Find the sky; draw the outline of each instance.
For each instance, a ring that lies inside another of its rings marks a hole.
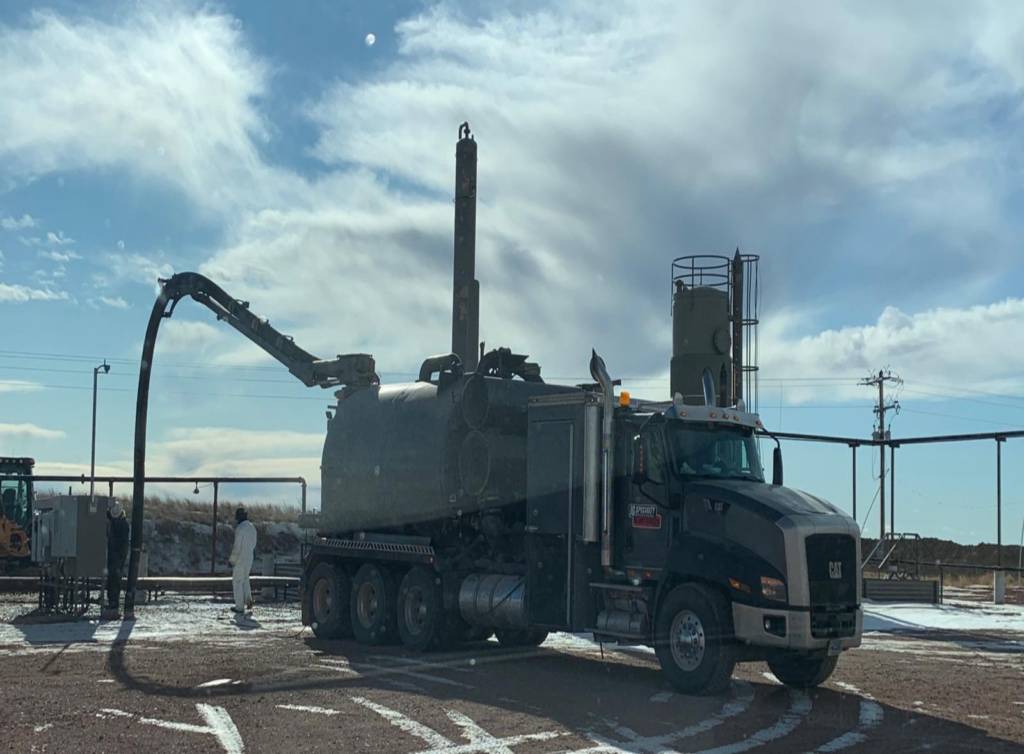
[[[469,120],[479,146],[478,258],[483,340],[532,354],[549,382],[584,382],[592,346],[635,396],[664,399],[671,346],[669,264],[677,255],[760,254],[759,412],[773,430],[870,437],[876,393],[858,381],[885,367],[904,378],[892,391],[902,407],[889,426],[894,437],[1024,429],[1024,282],[1021,125],[1024,102],[1024,8],[1008,3],[527,2],[504,4],[438,2],[58,2],[39,5],[12,0],[0,12],[0,455],[34,455],[39,473],[88,472],[93,367],[106,359],[112,370],[98,379],[97,472],[130,474],[135,395],[142,338],[160,277],[190,269],[207,274],[314,354],[373,352],[385,383],[413,379],[424,356],[449,350],[454,149],[459,122]],[[161,329],[154,366],[148,470],[155,475],[304,475],[315,505],[329,392],[305,388],[262,352],[189,301]],[[994,442],[904,448],[897,452],[897,529],[970,542],[996,539]],[[786,442],[786,482],[851,509],[850,449]],[[1024,536],[1024,439],[1003,447],[1003,542]],[[867,535],[877,533],[876,456],[862,449],[858,456],[858,514]],[[297,503],[296,488],[223,489],[222,496]]]

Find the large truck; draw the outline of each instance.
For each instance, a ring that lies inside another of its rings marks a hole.
[[[353,639],[368,644],[399,642],[417,651],[495,636],[503,646],[538,646],[550,632],[586,632],[600,642],[652,646],[669,681],[685,693],[717,692],[727,685],[737,661],[765,660],[782,683],[806,688],[828,678],[841,652],[859,645],[862,627],[858,527],[853,520],[820,498],[783,486],[781,452],[775,443],[771,482],[764,478],[758,446],[772,437],[744,401],[756,375],[742,355],[756,321],[747,308],[756,297],[756,256],[679,258],[672,265],[673,351],[667,400],[646,402],[619,391],[603,360],[591,351],[588,384],[556,385],[543,382],[540,366],[508,348],[486,349],[479,341],[479,284],[475,278],[476,142],[463,123],[456,151],[454,282],[451,352],[426,358],[415,382],[382,385],[370,354],[351,354],[324,361],[306,352],[200,274],[182,273],[164,282],[147,331],[142,365],[148,370],[159,321],[187,294],[283,362],[304,384],[336,388],[322,456],[321,508],[302,576],[302,619],[320,639]],[[136,504],[141,512],[143,465],[136,464]]]

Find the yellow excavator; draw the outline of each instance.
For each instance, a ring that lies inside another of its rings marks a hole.
[[[0,570],[12,570],[30,563],[30,547],[29,534],[31,526],[33,499],[33,486],[31,477],[35,463],[34,459],[23,457],[0,457]]]

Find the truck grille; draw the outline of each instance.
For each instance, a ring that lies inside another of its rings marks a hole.
[[[833,534],[816,534],[807,537],[806,544],[807,570],[810,588],[810,602],[812,610],[817,607],[845,607],[857,605],[857,579],[859,575],[859,562],[857,557],[855,539],[847,535]]]
[[[859,560],[857,556],[855,539],[847,535],[835,534],[816,534],[806,537],[807,570],[810,590],[811,622],[811,634],[816,638],[840,638],[854,635],[856,627],[857,583],[859,576]]]

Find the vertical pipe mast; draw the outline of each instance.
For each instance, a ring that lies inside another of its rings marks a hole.
[[[468,122],[464,122],[460,127],[456,153],[453,304],[452,323],[452,352],[459,356],[466,372],[475,371],[478,360],[479,328],[479,284],[475,277],[475,235],[477,168],[477,146],[471,134]]]
[[[732,358],[733,386],[732,403],[727,405],[737,405],[743,397],[743,314],[744,288],[742,260],[737,247],[731,266],[732,280]]]

